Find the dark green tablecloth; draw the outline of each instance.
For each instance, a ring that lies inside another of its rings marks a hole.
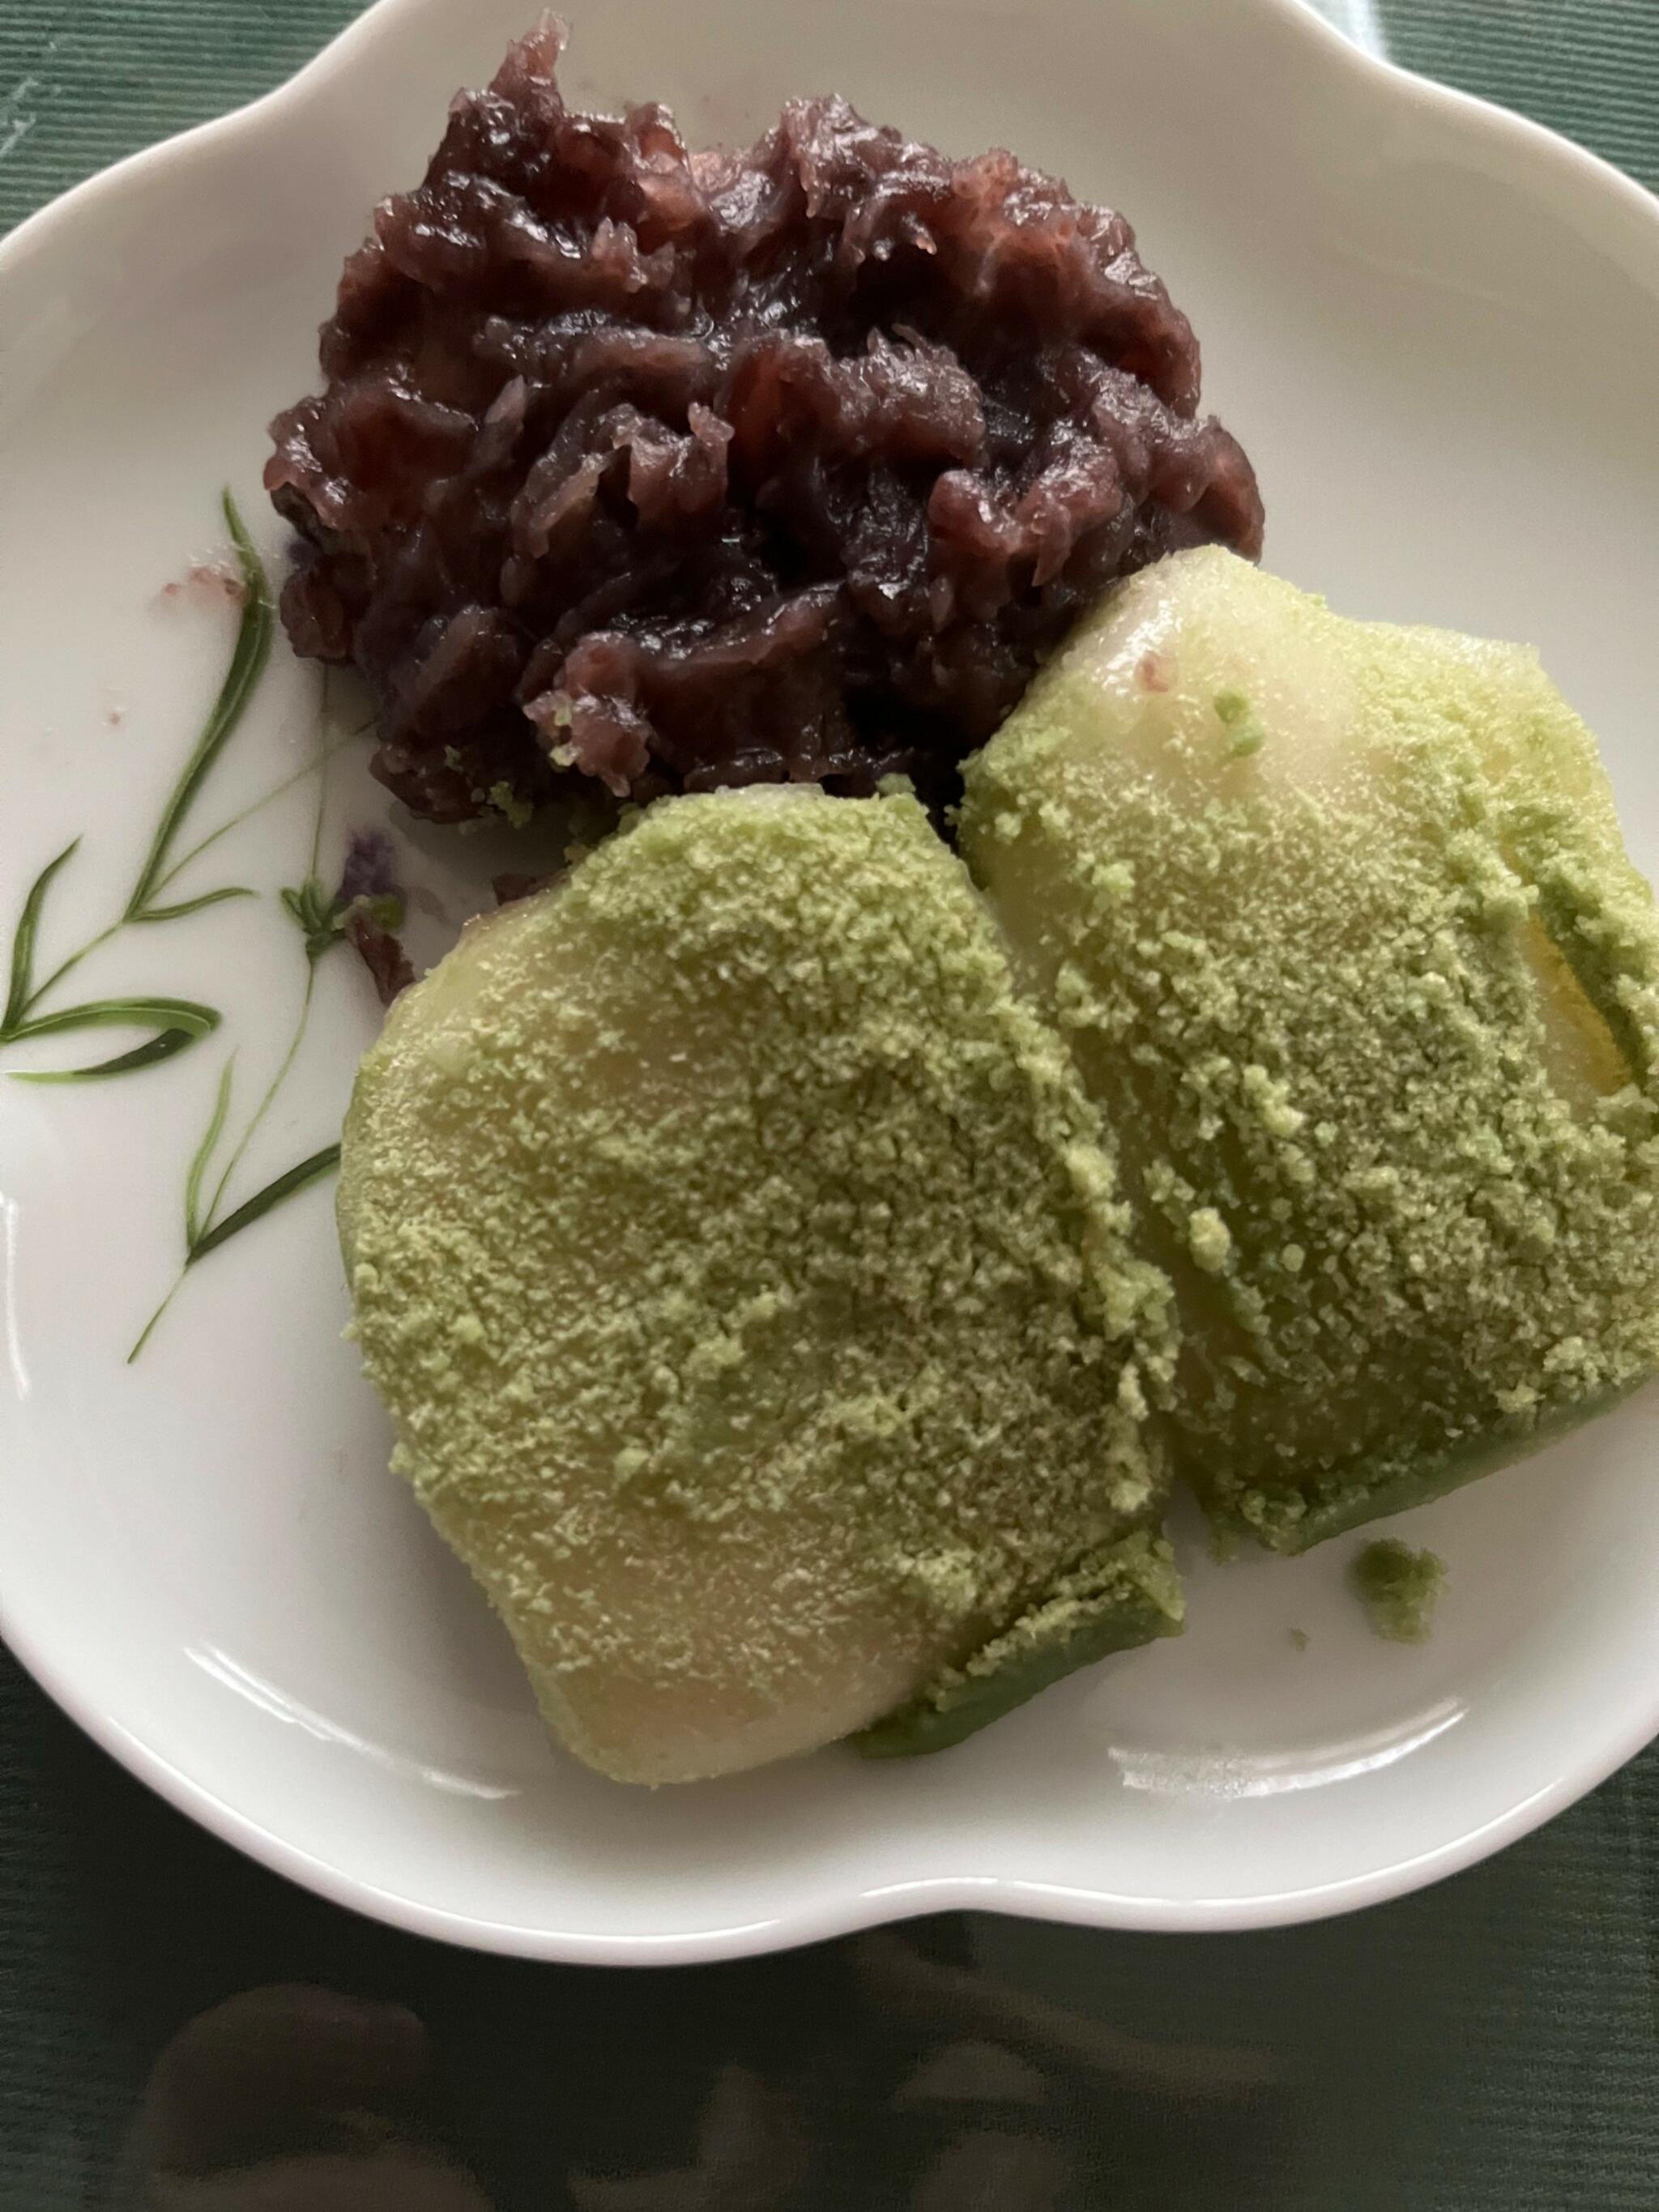
[[[0,229],[118,155],[248,100],[288,76],[358,10],[355,0],[0,0]],[[1413,68],[1520,109],[1565,131],[1659,189],[1659,0],[1327,0],[1326,12]]]
[[[1419,1898],[1319,1928],[1225,1940],[1125,1938],[957,1917],[756,1965],[637,1976],[525,1966],[422,1945],[336,1911],[249,1866],[162,1807],[85,1743],[0,1651],[0,2212],[155,2203],[182,2212],[544,2212],[574,2203],[596,2212],[1656,2212],[1659,2184],[1659,1753],[1650,1753],[1576,1810],[1492,1863]],[[117,155],[251,96],[287,75],[354,11],[349,0],[0,0],[0,228]],[[1531,112],[1659,185],[1659,0],[1329,0],[1330,13],[1412,65]]]

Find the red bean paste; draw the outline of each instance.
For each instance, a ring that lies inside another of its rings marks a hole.
[[[380,708],[375,773],[419,815],[445,822],[538,805],[579,775],[627,797],[793,778],[858,794],[894,771],[946,798],[957,760],[992,733],[1077,614],[1110,580],[1200,540],[1259,552],[1263,514],[1252,468],[1232,436],[1198,412],[1200,359],[1190,326],[1137,256],[1130,224],[998,150],[963,162],[866,123],[839,98],[796,101],[749,151],[688,151],[666,110],[647,104],[616,120],[569,112],[555,81],[564,29],[550,21],[513,48],[489,90],[459,97],[422,185],[380,205],[372,238],[348,260],[319,349],[325,386],[277,417],[266,485],[301,537],[281,611],[301,653],[359,668]]]

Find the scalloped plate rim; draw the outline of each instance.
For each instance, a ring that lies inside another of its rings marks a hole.
[[[505,1954],[580,1964],[692,1964],[766,1954],[935,1911],[985,1910],[1073,1924],[1149,1931],[1217,1932],[1296,1924],[1381,1902],[1463,1869],[1534,1830],[1612,1774],[1650,1741],[1659,1724],[1659,1710],[1626,1729],[1590,1766],[1575,1770],[1480,1828],[1385,1869],[1268,1895],[1170,1902],[999,1876],[919,1878],[845,1894],[827,1891],[798,1909],[748,1923],[630,1937],[529,1926],[449,1911],[375,1885],[289,1843],[155,1751],[89,1701],[39,1638],[19,1632],[0,1563],[0,1635],[37,1682],[95,1743],[174,1807],[257,1862],[331,1900],[417,1935]],[[1382,104],[1414,107],[1522,156],[1540,185],[1600,198],[1607,215],[1632,222],[1650,252],[1659,289],[1659,200],[1611,164],[1540,125],[1467,93],[1428,80],[1356,45],[1305,0],[1233,0],[1236,14],[1298,35],[1333,73]],[[0,291],[28,259],[73,245],[75,230],[133,183],[165,167],[234,155],[245,137],[284,118],[337,79],[373,68],[383,46],[447,7],[449,0],[377,0],[287,82],[252,101],[130,155],[56,198],[0,240]]]

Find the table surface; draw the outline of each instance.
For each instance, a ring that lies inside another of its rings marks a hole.
[[[0,1649],[0,2212],[152,2207],[199,2212],[1652,2212],[1659,2203],[1659,1747],[1534,1838],[1440,1888],[1336,1923],[1244,1937],[1138,1938],[953,1915],[767,1961],[641,1974],[526,1966],[427,1945],[341,1912],[244,1862],[165,1808],[82,1739]],[[0,0],[0,228],[120,154],[254,95],[288,75],[354,12],[353,0]],[[1659,186],[1659,0],[1327,0],[1344,27],[1415,68],[1530,112]]]

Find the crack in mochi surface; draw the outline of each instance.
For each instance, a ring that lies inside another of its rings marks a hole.
[[[1220,1527],[1291,1551],[1516,1457],[1636,1386],[1659,1363],[1659,943],[1652,894],[1627,857],[1594,740],[1522,647],[1352,621],[1217,548],[1182,554],[1126,584],[1066,646],[968,771],[961,848],[1017,949],[1018,963],[1115,1133],[1144,1247],[1176,1282],[1184,1334],[1174,1410],[1179,1456]]]
[[[1147,1402],[1167,1389],[1173,1358],[1169,1284],[1128,1249],[1109,1149],[1060,1045],[1014,991],[1004,948],[961,868],[914,800],[771,791],[664,801],[553,889],[472,927],[435,972],[399,1000],[362,1068],[347,1126],[339,1209],[364,1361],[398,1431],[397,1464],[506,1620],[553,1730],[586,1761],[620,1778],[659,1782],[726,1772],[840,1738],[908,1705],[948,1736],[985,1705],[986,1648],[1002,1638],[1041,1680],[1101,1650],[1175,1627],[1181,1600],[1158,1526],[1164,1482]]]

